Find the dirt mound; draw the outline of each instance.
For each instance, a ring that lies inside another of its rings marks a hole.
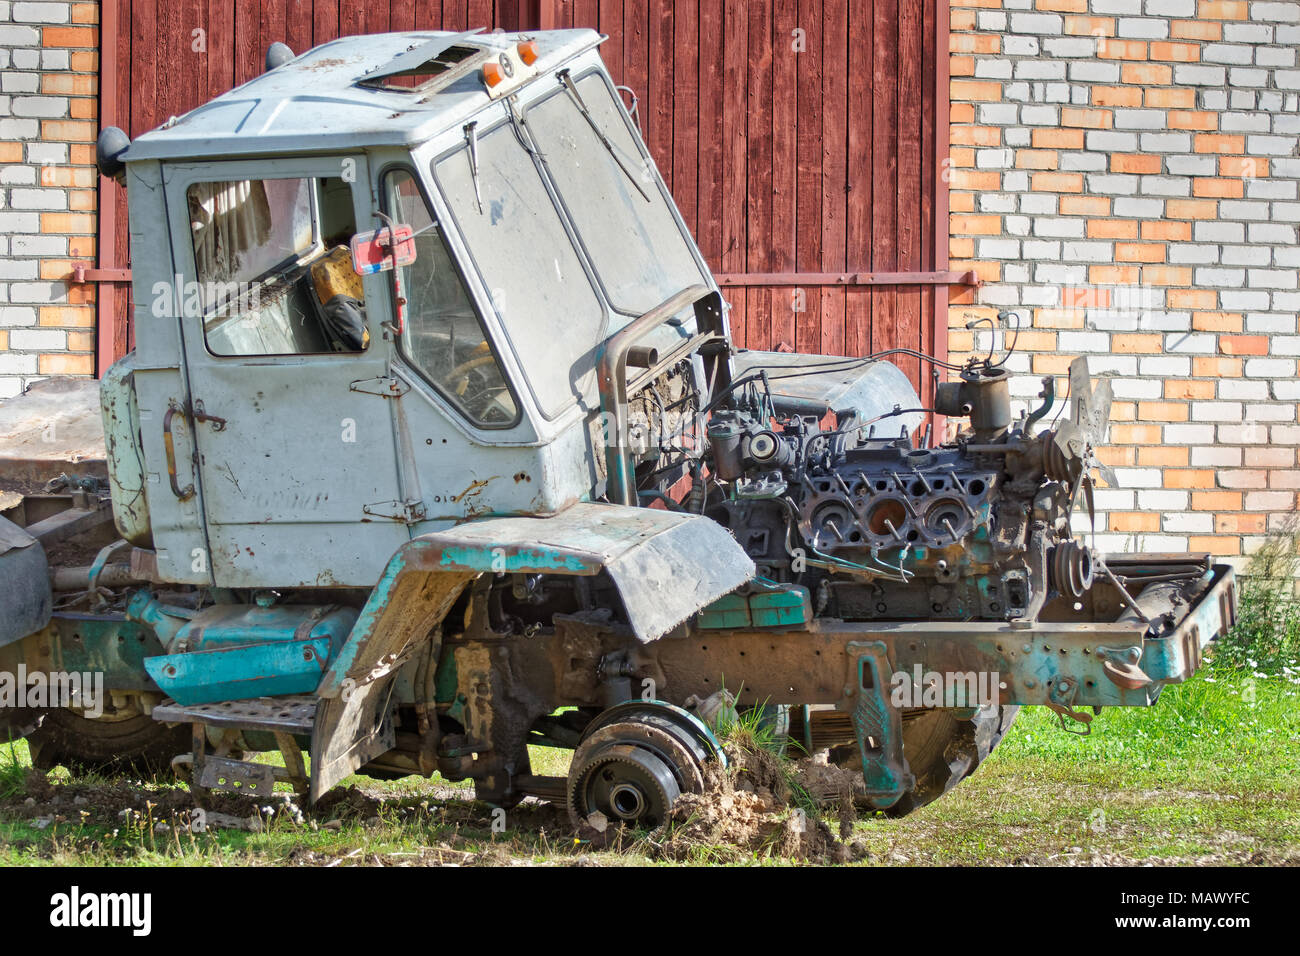
[[[820,808],[829,804],[810,798],[800,765],[789,765],[767,750],[728,751],[729,765],[726,769],[715,763],[706,767],[704,793],[681,795],[673,806],[669,821],[647,840],[655,856],[676,860],[738,860],[756,857],[773,857],[820,863],[847,862],[866,858],[865,846],[859,842],[846,843],[856,818],[850,789],[839,778],[833,778],[835,798],[828,806],[848,808],[847,824],[841,811],[840,839],[818,815]]]

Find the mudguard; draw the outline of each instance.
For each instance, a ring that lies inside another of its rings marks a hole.
[[[412,539],[393,556],[344,645],[330,663],[316,692],[320,700],[313,726],[311,796],[313,800],[391,744],[388,723],[391,676],[426,639],[438,640],[438,625],[468,583],[483,573],[540,573],[591,576],[605,572],[617,588],[636,637],[643,642],[654,641],[709,604],[751,580],[756,569],[748,556],[726,529],[704,517],[654,509],[584,502],[551,516],[487,518]]]
[[[52,610],[52,596],[46,555],[41,545],[18,525],[0,516],[0,582],[4,583],[0,595],[0,647],[10,644],[44,628],[50,622]]]

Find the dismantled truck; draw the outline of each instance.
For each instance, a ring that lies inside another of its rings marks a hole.
[[[1014,417],[1004,356],[955,365],[910,353],[945,374],[928,409],[889,354],[850,359],[735,349],[724,300],[641,140],[635,115],[601,63],[595,31],[524,34],[401,33],[340,39],[298,56],[276,44],[263,75],[132,141],[111,128],[99,138],[100,169],[128,189],[135,349],[106,374],[101,390],[108,483],[67,475],[65,510],[12,503],[0,525],[0,671],[101,673],[105,698],[9,709],[3,723],[29,739],[36,766],[175,769],[200,796],[214,788],[259,795],[286,781],[313,801],[350,774],[471,779],[480,799],[506,807],[531,794],[567,805],[572,815],[651,827],[723,757],[709,714],[748,711],[798,749],[862,770],[869,804],[905,814],[966,778],[1004,735],[1020,705],[1052,707],[1065,726],[1085,732],[1096,707],[1152,705],[1164,686],[1187,679],[1234,617],[1233,573],[1203,555],[1097,554],[1086,535],[1111,393],[1077,361],[1060,396],[1046,378],[1040,400]],[[530,743],[574,750],[567,779],[533,773]],[[942,442],[935,415],[959,426]],[[280,750],[284,766],[252,757]]]

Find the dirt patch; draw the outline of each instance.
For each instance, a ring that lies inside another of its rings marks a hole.
[[[864,860],[868,854],[862,841],[847,842],[856,819],[852,788],[840,775],[848,772],[811,761],[790,764],[766,750],[728,751],[729,765],[708,764],[704,793],[682,795],[674,805],[668,823],[646,839],[652,850],[650,855],[679,861],[708,857],[729,861],[760,856],[824,863]],[[839,838],[821,816],[824,810],[832,810],[840,817]]]

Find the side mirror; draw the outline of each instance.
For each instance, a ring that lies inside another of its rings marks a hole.
[[[350,246],[354,271],[361,277],[413,263],[417,257],[412,228],[409,224],[396,224],[391,227],[386,226],[372,232],[355,234],[351,239]]]

